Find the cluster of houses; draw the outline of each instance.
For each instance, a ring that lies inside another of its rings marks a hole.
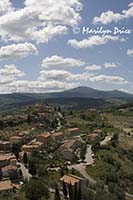
[[[88,135],[88,139],[92,142],[94,142],[99,138],[100,138],[102,134],[102,130],[100,129],[95,129],[92,133]]]
[[[10,137],[8,141],[0,141],[0,194],[6,194],[13,193],[15,189],[19,189],[19,185],[15,184],[14,180],[21,178],[22,174],[21,172],[20,174],[20,170],[18,167],[16,157],[11,152],[11,148],[12,144],[20,144],[22,145],[20,154],[21,162],[22,160],[21,156],[22,157],[24,153],[25,152],[30,153],[34,151],[34,150],[38,150],[38,151],[46,147],[53,141],[57,141],[61,143],[63,143],[60,147],[59,149],[64,159],[68,160],[72,160],[74,157],[74,150],[81,145],[79,139],[72,139],[65,141],[65,137],[63,132],[56,132],[52,133],[46,132],[37,136],[34,140],[30,141],[31,140],[30,133],[29,131],[24,131]],[[69,129],[68,132],[69,133],[71,137],[77,136],[80,132],[80,130],[76,128],[72,128],[74,129]]]
[[[19,170],[17,166],[17,161],[15,156],[10,153],[5,153],[7,154],[1,153],[0,156],[0,194],[6,194],[13,193],[14,191],[19,189],[19,184],[17,184],[13,181],[16,179],[22,178],[21,177],[21,175]]]
[[[8,141],[0,141],[0,189],[0,193],[10,193],[17,189],[19,189],[19,186],[15,184],[13,180],[16,179],[20,178],[22,175],[18,166],[17,163],[16,157],[12,154],[11,153],[11,148],[12,144],[21,144],[20,161],[24,160],[22,159],[25,151],[29,154],[33,152],[34,151],[40,151],[49,146],[51,142],[60,142],[59,151],[62,156],[64,160],[73,162],[72,161],[76,158],[76,150],[82,146],[83,142],[81,138],[82,132],[79,128],[75,127],[76,128],[68,128],[65,133],[61,132],[47,132],[37,135],[35,139],[31,138],[30,131],[24,131],[10,137]],[[66,175],[59,181],[63,181],[62,180],[67,184],[67,182],[71,182],[71,184],[80,182],[81,181],[79,177],[75,177],[71,175]],[[89,135],[91,141],[93,141],[101,134],[101,130],[96,129],[93,133]]]
[[[15,144],[22,144],[29,141],[30,139],[30,132],[28,131],[24,131],[9,137],[9,140],[5,141],[0,141],[0,194],[4,195],[6,194],[10,194],[20,189],[20,185],[19,181],[22,180],[22,173],[17,163],[17,161],[16,157],[12,152],[12,145]]]

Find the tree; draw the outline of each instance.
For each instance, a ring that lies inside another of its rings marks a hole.
[[[71,174],[74,175],[75,175],[75,169],[73,167],[71,170]]]
[[[33,161],[30,161],[29,164],[29,173],[33,176],[37,175],[36,174],[36,167]]]
[[[59,190],[57,185],[56,183],[55,191],[55,195],[54,200],[60,200],[61,199],[60,196]]]
[[[48,189],[45,184],[41,181],[36,179],[31,179],[30,182],[28,182],[25,186],[24,191],[25,189],[25,195],[27,199],[32,200],[41,200],[42,196],[43,197],[46,199],[50,198],[49,197]]]
[[[44,177],[48,176],[48,172],[46,167],[44,165],[40,165],[38,171],[38,176],[40,177]]]
[[[91,189],[90,188],[86,188],[83,193],[83,196],[85,200],[94,200],[95,194],[95,192]]]
[[[112,146],[116,147],[117,143],[119,142],[119,138],[118,133],[115,133],[112,138],[111,140],[112,144]]]
[[[81,182],[79,182],[79,187],[78,196],[78,200],[81,200],[82,198],[82,193],[81,186]]]
[[[28,163],[28,157],[27,152],[24,152],[23,158],[23,162],[26,166]]]
[[[78,200],[79,195],[78,194],[78,190],[77,185],[78,187],[77,183],[75,183],[74,188],[74,199],[77,200]]]
[[[92,150],[95,154],[100,148],[100,144],[97,140],[92,146]]]
[[[15,154],[17,161],[19,158],[20,146],[17,144],[13,144],[12,147],[12,153],[14,153],[14,156]]]
[[[52,128],[55,129],[58,125],[58,119],[56,118],[55,117],[51,124]]]
[[[67,188],[65,182],[63,181],[62,185],[63,183],[63,193],[65,198],[67,198]]]
[[[30,126],[31,122],[31,114],[28,114],[27,118],[27,122]]]
[[[60,176],[63,177],[64,175],[64,171],[63,167],[61,167],[60,172]]]
[[[87,149],[87,145],[86,144],[82,146],[81,149],[80,153],[80,157],[82,160],[83,162],[85,159],[85,157]]]
[[[0,181],[1,181],[3,176],[2,169],[0,167]]]
[[[73,188],[71,182],[68,187],[69,195],[69,199],[72,200],[73,200]]]
[[[59,105],[58,110],[58,112],[61,112],[61,107]]]

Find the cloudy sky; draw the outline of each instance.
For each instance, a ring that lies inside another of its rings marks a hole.
[[[21,92],[47,92],[60,91],[80,86],[87,86],[102,90],[112,90],[117,89],[128,92],[133,93],[133,6],[133,2],[128,0],[121,0],[120,4],[114,0],[110,1],[104,0],[40,0],[0,0],[0,93]]]

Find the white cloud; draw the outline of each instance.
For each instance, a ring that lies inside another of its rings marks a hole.
[[[19,77],[23,77],[25,75],[24,72],[21,71],[17,69],[18,68],[14,65],[13,64],[9,65],[5,65],[4,67],[0,68],[0,85],[4,84],[9,83],[15,80]]]
[[[17,67],[13,64],[9,65],[6,65],[2,68],[0,70],[0,75],[6,76],[10,75],[8,76],[15,76],[20,77],[24,75],[24,72],[21,71],[17,69]]]
[[[79,1],[80,0],[57,0],[59,1],[51,0],[42,0],[38,1],[34,0],[25,0],[25,7],[20,9],[15,9],[12,11],[7,13],[2,16],[0,16],[0,34],[3,40],[6,41],[10,41],[10,40],[19,42],[21,41],[34,40],[38,43],[42,42],[46,42],[57,35],[66,34],[69,26],[73,26],[78,24],[81,19],[80,13],[78,12],[76,8],[81,5]]]
[[[93,64],[94,65],[87,66],[85,69],[88,71],[92,71],[101,70],[101,66]]]
[[[75,39],[68,40],[68,44],[77,49],[84,48],[90,48],[94,46],[104,45],[105,44],[110,41],[118,41],[122,42],[125,40],[122,38],[117,37],[119,36],[114,36],[108,35],[104,36],[94,35],[95,36],[91,36],[86,39],[84,39],[80,41],[78,41]]]
[[[11,4],[10,0],[1,0],[0,3],[0,15],[3,14],[4,14],[13,10],[12,3]]]
[[[128,49],[127,51],[127,55],[131,57],[133,57],[133,49]]]
[[[72,74],[70,72],[63,70],[50,70],[48,71],[42,71],[40,72],[40,76],[39,80],[44,80],[42,81],[46,80],[50,80],[48,79],[53,80],[58,80],[62,81],[67,79],[68,80],[71,76]]]
[[[14,44],[6,46],[1,47],[0,50],[0,59],[14,59],[26,57],[32,55],[36,55],[38,52],[36,48],[33,44],[29,43],[24,43],[20,44]]]
[[[127,89],[123,88],[121,88],[117,90],[119,90],[119,91],[127,93],[130,93]]]
[[[115,13],[112,11],[103,12],[100,16],[101,17],[97,17],[97,16],[93,19],[93,23],[96,24],[98,23],[105,24],[105,25],[110,23],[113,22],[117,23],[118,22],[121,20],[131,18],[133,17],[133,3],[130,3],[129,5],[129,9],[127,10],[123,10],[122,13]]]
[[[85,63],[85,62],[79,59],[69,58],[65,58],[60,56],[54,55],[53,56],[45,58],[42,62],[42,67],[45,68],[60,68],[75,67],[80,67],[86,64]]]
[[[122,77],[118,76],[114,76],[100,75],[96,75],[98,76],[93,76],[93,77],[89,79],[92,81],[99,81],[107,83],[116,84],[126,84],[129,82],[127,81]]]
[[[78,74],[77,72],[77,74],[69,72],[70,71],[60,70],[50,70],[48,71],[41,71],[40,74],[39,80],[42,81],[47,81],[52,80],[59,81],[63,81],[68,82],[66,81],[70,82],[68,81],[72,82],[84,80],[85,81],[89,80],[92,75],[93,74],[86,73],[86,72]]]
[[[42,29],[38,31],[35,31],[28,34],[31,34],[32,40],[38,41],[36,42],[38,43],[47,43],[49,40],[58,35],[62,35],[67,34],[68,30],[66,26],[57,25],[59,26],[48,25],[47,27]]]
[[[7,91],[7,93],[18,92],[26,93],[37,92],[43,93],[47,92],[60,91],[73,88],[78,86],[80,84],[73,83],[69,83],[57,81],[46,81],[48,82],[36,81],[21,80],[19,81],[13,81],[13,82],[3,86],[4,87],[0,87],[0,93],[3,93],[3,90]]]
[[[111,62],[105,62],[104,65],[105,68],[115,68],[119,65],[118,64]]]

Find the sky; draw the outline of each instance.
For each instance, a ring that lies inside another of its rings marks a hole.
[[[119,3],[114,0],[109,1],[105,0],[38,0],[0,0],[0,93],[13,93],[20,92],[25,93],[37,92],[41,93],[50,92],[56,92],[66,90],[80,86],[86,86],[101,90],[119,90],[133,94],[133,8],[133,1],[127,0],[121,0]]]

